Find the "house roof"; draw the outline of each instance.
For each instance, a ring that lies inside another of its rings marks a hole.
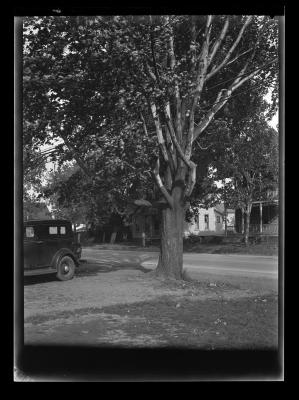
[[[214,208],[214,210],[222,214],[224,213],[224,207],[223,203],[219,203],[221,204],[217,204]]]
[[[70,221],[61,219],[33,219],[25,221],[24,220],[24,224],[30,224],[28,225],[35,224],[44,224],[49,225],[50,223],[53,224],[63,224],[70,223]]]

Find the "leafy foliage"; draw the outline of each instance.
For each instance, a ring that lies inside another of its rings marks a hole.
[[[162,197],[166,205],[164,213],[198,201],[214,201],[214,196],[207,197],[205,193],[214,191],[211,170],[224,133],[229,132],[236,116],[238,120],[246,120],[246,115],[257,107],[260,98],[273,86],[273,98],[277,99],[278,22],[266,16],[145,16],[54,17],[29,17],[24,19],[24,143],[33,149],[59,138],[64,142],[54,155],[61,165],[67,160],[75,160],[85,175],[86,182],[76,173],[69,178],[73,187],[83,188],[96,207],[124,210],[124,203],[136,199],[156,200]],[[76,194],[60,185],[62,203],[74,201]],[[266,110],[269,118],[278,105],[274,101],[272,109]],[[172,239],[176,241],[179,236],[176,232]],[[182,223],[178,220],[178,230]]]
[[[278,133],[266,123],[264,116],[261,114],[250,119],[234,125],[231,130],[224,143],[221,156],[218,160],[217,165],[217,175],[222,179],[230,178],[230,181],[225,184],[223,190],[223,197],[230,206],[245,208],[254,201],[268,199],[268,193],[278,188],[279,167],[278,152]]]

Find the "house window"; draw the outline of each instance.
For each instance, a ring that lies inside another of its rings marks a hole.
[[[207,214],[204,215],[205,229],[208,230],[209,230],[209,215]]]
[[[34,228],[32,227],[26,227],[26,237],[29,238],[34,237]]]
[[[66,233],[66,227],[65,226],[61,226],[60,229],[60,234],[65,235]]]
[[[58,233],[58,229],[57,226],[53,227],[55,226],[50,226],[49,229],[49,234],[57,234]]]
[[[195,215],[194,219],[195,227],[196,230],[199,230],[199,215]]]
[[[216,222],[219,223],[220,223],[220,216],[216,216]]]

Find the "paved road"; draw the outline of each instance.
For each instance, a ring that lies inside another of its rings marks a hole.
[[[220,254],[184,253],[184,268],[191,272],[199,271],[220,274],[242,276],[256,277],[260,276],[277,279],[278,273],[278,258],[274,256],[231,255]],[[158,252],[135,251],[125,250],[106,250],[91,247],[83,249],[82,258],[102,264],[109,263],[123,265],[124,268],[129,265],[133,266],[139,263],[146,268],[155,268],[158,258]]]
[[[237,255],[215,254],[198,254],[191,253],[187,254],[184,254],[184,267],[190,270],[200,270],[218,273],[247,276],[265,276],[275,278],[277,278],[278,270],[278,258],[276,257],[255,256],[249,255]]]

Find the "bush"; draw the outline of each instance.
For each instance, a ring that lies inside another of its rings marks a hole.
[[[183,241],[184,241],[184,244],[188,244],[192,245],[198,243],[202,243],[202,237],[199,236],[191,233],[188,237],[185,237]]]

